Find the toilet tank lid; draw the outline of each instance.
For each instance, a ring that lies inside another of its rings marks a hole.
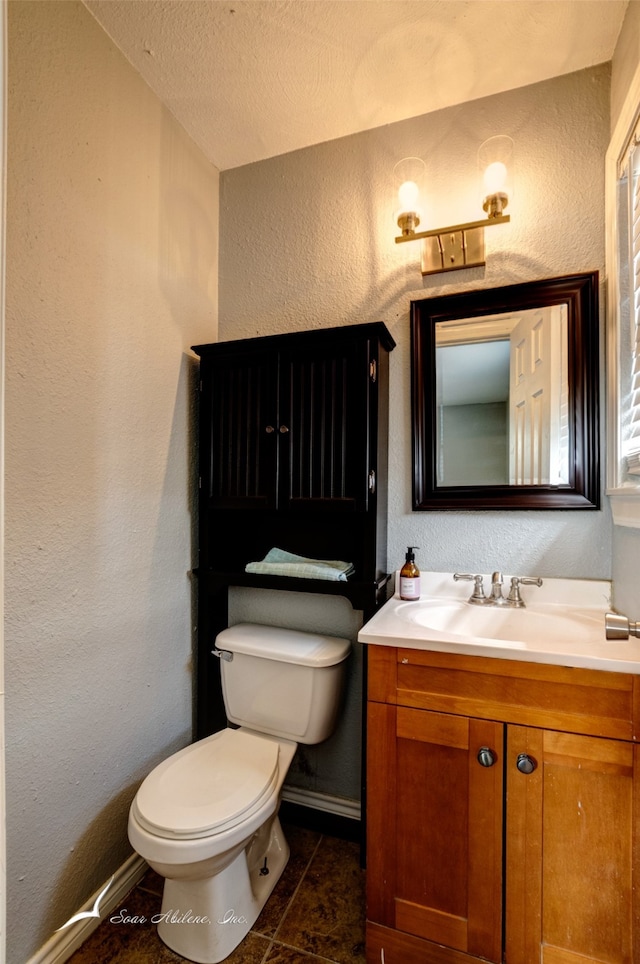
[[[316,667],[324,667],[334,665],[346,659],[351,649],[351,642],[347,639],[251,623],[239,623],[220,632],[215,640],[217,648],[235,653]]]

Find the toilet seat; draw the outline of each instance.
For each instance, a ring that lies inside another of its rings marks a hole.
[[[256,811],[271,794],[277,782],[279,747],[276,741],[239,730],[229,728],[182,749],[157,766],[143,782],[132,805],[132,811],[140,825],[149,832],[161,837],[177,839],[194,839],[231,829]]]

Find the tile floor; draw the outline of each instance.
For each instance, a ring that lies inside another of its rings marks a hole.
[[[291,852],[289,863],[263,911],[247,937],[226,960],[225,964],[360,964],[365,963],[364,940],[364,872],[360,866],[360,853],[358,844],[289,825],[284,827]],[[112,923],[108,917],[69,960],[68,964],[184,964],[184,960],[159,941],[154,924]],[[111,913],[110,918],[126,908],[128,915],[149,918],[160,911],[162,880],[150,870],[120,906]]]

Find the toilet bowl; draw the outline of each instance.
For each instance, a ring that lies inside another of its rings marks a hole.
[[[162,941],[179,955],[198,964],[216,964],[226,958],[249,932],[286,865],[290,853],[278,818],[281,790],[299,742],[322,742],[335,727],[350,641],[243,623],[219,634],[216,644],[224,645],[227,658],[221,661],[225,705],[230,722],[238,724],[188,746],[158,765],[141,784],[130,810],[128,831],[131,845],[165,881],[161,911],[154,919]],[[259,730],[251,728],[250,722],[259,723]]]

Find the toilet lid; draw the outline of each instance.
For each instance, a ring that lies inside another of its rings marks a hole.
[[[238,730],[228,728],[181,750],[156,767],[143,782],[134,800],[133,809],[137,820],[146,829],[159,836],[173,838],[197,838],[232,828],[251,814],[272,791],[277,779],[279,747],[277,742]]]

